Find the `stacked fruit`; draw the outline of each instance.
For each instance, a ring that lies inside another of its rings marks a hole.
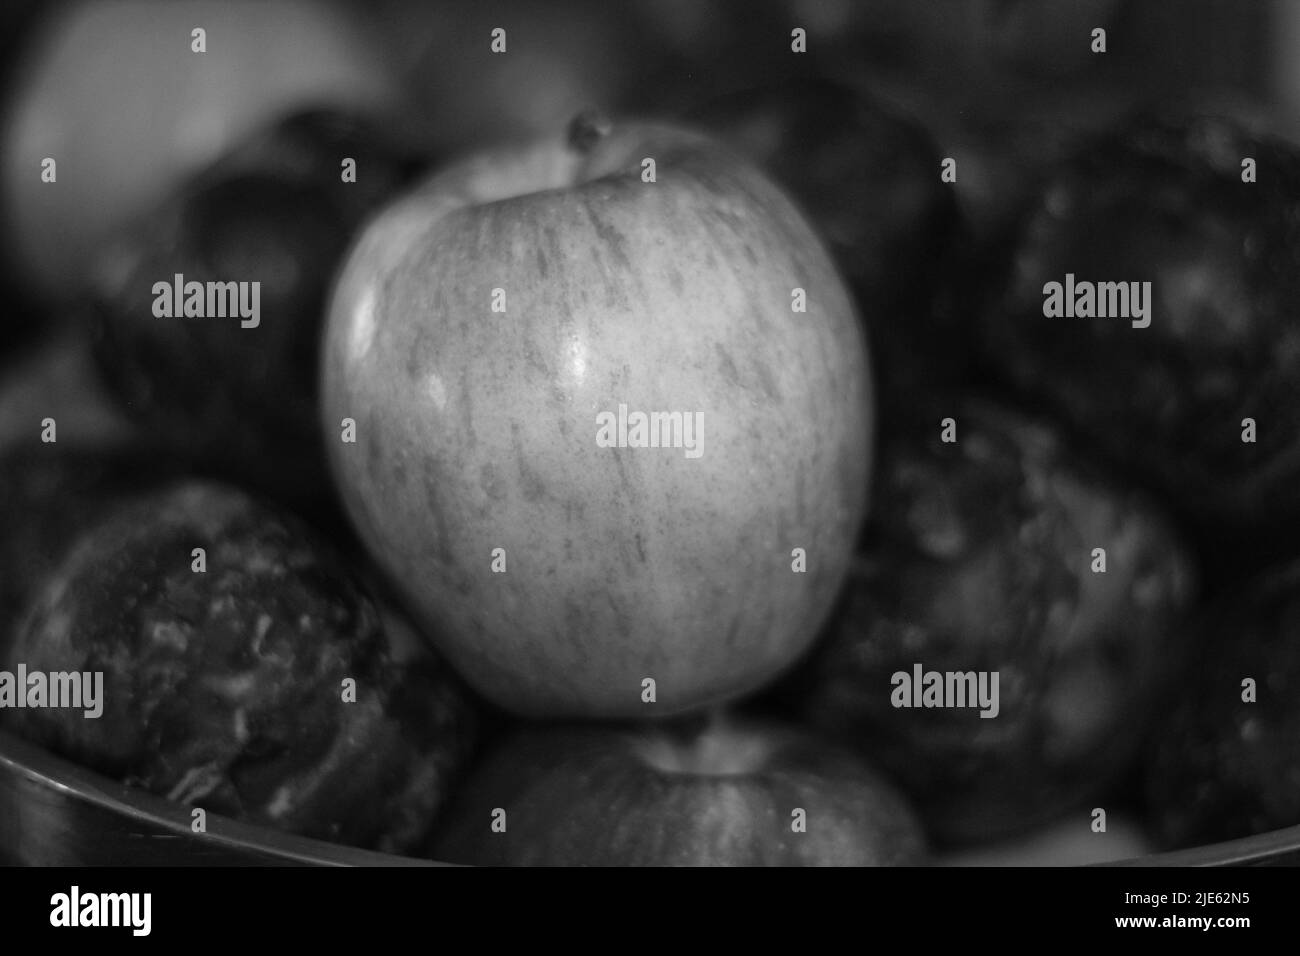
[[[1300,152],[1247,124],[1191,112],[1140,118],[1071,148],[1076,159],[1035,173],[1044,184],[1015,229],[989,230],[959,188],[961,171],[922,124],[832,68],[756,83],[791,42],[783,3],[748,21],[728,4],[646,4],[653,43],[589,3],[571,9],[605,47],[585,61],[523,4],[456,19],[393,7],[393,62],[361,47],[345,21],[296,4],[213,7],[226,32],[158,37],[165,4],[136,0],[108,30],[89,6],[56,23],[17,97],[4,148],[15,282],[32,303],[13,318],[55,330],[8,362],[0,427],[0,672],[102,674],[101,714],[35,702],[14,683],[0,725],[86,766],[193,807],[303,835],[454,862],[524,864],[902,864],[1053,827],[1097,842],[1069,859],[1115,856],[1298,823],[1296,730],[1295,569],[1263,570],[1292,556],[1281,518],[1296,514],[1298,373],[1289,309],[1300,295]],[[99,88],[102,113],[128,109],[112,71],[145,57],[160,95],[146,153],[100,123],[76,140],[66,111]],[[1124,285],[1128,315],[1053,314],[1046,293],[1067,278]],[[339,54],[288,78],[263,52],[273,31]],[[649,122],[576,106],[646,107],[633,68],[655,76],[679,118]],[[472,110],[446,107],[446,71],[466,69]],[[700,54],[697,39],[724,22],[734,29],[728,52]],[[108,37],[119,46],[88,60],[76,44]],[[701,58],[716,71],[701,88],[682,79]]]

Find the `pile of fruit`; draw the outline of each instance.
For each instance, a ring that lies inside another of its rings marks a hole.
[[[344,6],[130,2],[72,7],[31,34],[10,85],[1,159],[9,314],[0,343],[0,727],[99,773],[208,812],[296,834],[408,856],[481,864],[901,864],[975,861],[1000,840],[1068,863],[1200,844],[1300,824],[1300,551],[1291,532],[1300,502],[1300,151],[1244,114],[1183,107],[1118,116],[1020,161],[1030,172],[990,195],[927,123],[847,69],[866,49],[846,8],[834,29],[813,18],[804,40],[842,46],[806,69],[791,48],[807,4],[636,3],[619,19],[598,3],[569,2],[565,22],[522,5],[379,4],[376,52]],[[56,700],[53,674],[99,676],[98,714]]]

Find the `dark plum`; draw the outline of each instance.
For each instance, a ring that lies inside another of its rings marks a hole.
[[[1155,833],[1170,847],[1184,847],[1253,835],[1300,823],[1300,563],[1271,570],[1215,602],[1199,620],[1194,654],[1176,705],[1156,723],[1145,777]]]
[[[0,668],[7,661],[6,648],[27,603],[83,531],[94,524],[120,502],[155,485],[179,470],[173,463],[158,460],[142,447],[129,445],[105,449],[57,448],[53,445],[36,445],[9,449],[0,456],[0,570]]]
[[[143,222],[139,230],[110,254],[97,279],[94,329],[97,360],[106,378],[127,409],[177,453],[197,459],[221,475],[297,501],[326,498],[328,485],[317,411],[318,356],[325,300],[337,265],[361,221],[407,180],[414,162],[360,121],[332,113],[314,113],[285,120],[231,153]],[[187,282],[260,282],[257,324],[234,316],[155,316],[155,282],[172,283],[178,274]],[[357,161],[356,183],[342,182],[344,158]]]
[[[1249,123],[1218,115],[1179,110],[1140,118],[1088,144],[1047,184],[1021,233],[1005,295],[982,324],[982,351],[988,363],[1009,385],[1059,414],[1087,447],[1156,490],[1196,529],[1210,559],[1230,568],[1240,558],[1295,549],[1289,529],[1300,514],[1300,326],[1295,321],[1300,292],[1300,150]],[[1087,282],[1151,282],[1150,326],[1136,327],[1124,318],[1045,317],[1045,283],[1066,281],[1067,273]],[[1256,182],[1244,182],[1246,159],[1254,161]],[[1255,421],[1255,441],[1244,441],[1247,418]]]
[[[4,711],[15,732],[91,769],[207,811],[308,836],[394,852],[409,850],[421,840],[473,747],[478,713],[456,676],[417,639],[400,617],[375,600],[363,581],[330,546],[295,519],[233,490],[204,482],[187,482],[123,505],[80,538],[32,601],[9,657],[29,672],[103,672],[102,715],[88,719],[80,709],[23,708]],[[204,570],[195,570],[194,548],[204,548]]]
[[[933,838],[944,843],[968,842],[1026,831],[1104,792],[1134,763],[1144,726],[1183,653],[1180,618],[1193,596],[1194,570],[1177,534],[1145,498],[1094,473],[1073,456],[1051,428],[994,405],[972,402],[954,413],[957,442],[943,443],[938,422],[927,433],[885,443],[882,455],[874,525],[856,562],[842,606],[808,661],[788,685],[795,706],[813,725],[853,746],[892,775],[914,799]],[[985,673],[990,707],[943,699],[945,706],[905,706],[894,700],[896,673],[913,677],[917,664],[924,672]]]

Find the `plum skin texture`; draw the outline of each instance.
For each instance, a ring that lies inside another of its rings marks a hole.
[[[1166,847],[1180,848],[1233,839],[1300,824],[1300,647],[1296,628],[1300,618],[1300,565],[1295,562],[1267,571],[1248,584],[1214,602],[1199,621],[1189,674],[1178,701],[1157,723],[1147,752],[1146,794],[1156,833]],[[1243,701],[1243,680],[1248,677],[1255,681],[1255,702]]]
[[[1142,494],[1123,490],[1073,459],[1051,428],[996,406],[973,402],[958,413],[958,442],[942,444],[934,428],[923,439],[895,440],[883,449],[876,522],[828,631],[787,690],[806,720],[877,762],[914,799],[933,839],[942,843],[966,843],[1020,832],[1101,792],[1131,765],[1141,746],[1141,735],[1183,659],[1179,626],[1196,587],[1194,565],[1177,533]],[[911,673],[918,662],[928,671],[996,671],[999,676],[999,715],[981,718],[978,708],[896,708],[891,704],[892,674]],[[1107,571],[1092,572],[1093,548],[1106,549]]]
[[[295,519],[219,484],[188,482],[122,505],[84,535],[53,573],[23,621],[11,657],[33,671],[103,671],[103,714],[87,720],[81,710],[47,708],[8,711],[14,731],[96,771],[205,810],[307,836],[393,852],[409,850],[421,840],[474,742],[475,714],[459,680],[413,638],[406,639],[422,653],[408,660],[395,653],[394,626],[339,554]],[[192,571],[192,548],[205,548],[207,571]],[[344,702],[343,679],[356,680],[356,702]]]
[[[1059,414],[1089,449],[1166,496],[1207,543],[1244,542],[1253,549],[1300,513],[1300,336],[1293,319],[1300,296],[1300,149],[1225,116],[1177,114],[1139,120],[1089,144],[1046,185],[1019,235],[1005,292],[980,325],[982,359],[1010,385]],[[1048,281],[1064,282],[1067,272],[1087,281],[1151,281],[1153,302],[1149,328],[1132,328],[1125,318],[1048,318],[1043,315],[1043,286]],[[1258,182],[1243,183],[1242,158],[1257,160]],[[1259,423],[1254,443],[1241,441],[1246,417]]]

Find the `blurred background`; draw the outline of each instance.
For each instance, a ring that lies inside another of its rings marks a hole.
[[[628,0],[622,4],[572,0],[540,6],[521,2],[291,2],[167,3],[159,0],[59,3],[16,1],[4,7],[4,235],[11,287],[41,300],[67,300],[89,281],[93,260],[126,225],[271,118],[314,104],[385,116],[389,131],[434,158],[488,142],[555,130],[581,108],[677,115],[728,91],[816,76],[833,78],[908,109],[963,168],[958,188],[978,227],[991,226],[1069,139],[1141,104],[1177,97],[1224,98],[1270,112],[1292,135],[1300,131],[1300,4],[1286,0],[1245,4],[1208,0],[1170,4],[1152,0],[955,0],[949,3],[910,3],[903,0]],[[45,156],[58,156],[64,189],[41,192],[31,172]],[[490,29],[509,24],[509,55],[488,69]],[[194,25],[208,30],[208,50],[197,58],[183,41]],[[807,30],[808,54],[791,56],[788,33],[796,24]],[[1107,53],[1093,55],[1089,35],[1094,26],[1108,29]],[[11,320],[3,331],[6,339],[24,336]]]
[[[823,76],[907,110],[960,166],[957,195],[977,236],[1002,229],[1043,172],[1078,137],[1143,104],[1182,98],[1226,101],[1269,116],[1275,127],[1300,136],[1300,3],[1289,0],[1245,4],[1208,0],[1170,4],[1152,0],[956,0],[941,4],[899,0],[659,0],[465,3],[380,0],[373,2],[164,2],[160,0],[60,3],[13,0],[0,13],[3,42],[2,245],[8,317],[0,326],[0,348],[8,350],[67,317],[65,308],[111,265],[113,244],[194,176],[281,117],[315,106],[364,116],[429,164],[473,146],[557,129],[583,107],[678,116],[733,90]],[[489,31],[509,24],[509,56],[490,64]],[[45,157],[57,157],[60,190],[42,190],[37,171]],[[791,56],[789,32],[796,24],[807,30],[808,54]],[[194,56],[186,37],[195,25],[207,30],[207,52]],[[1089,50],[1094,26],[1109,31],[1104,57]]]

